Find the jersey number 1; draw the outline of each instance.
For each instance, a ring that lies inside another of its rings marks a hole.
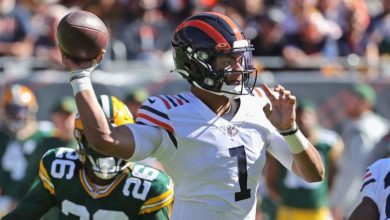
[[[245,148],[244,146],[240,146],[238,147],[230,148],[229,151],[231,157],[237,157],[238,167],[239,184],[240,188],[240,192],[236,192],[235,195],[235,200],[236,202],[242,200],[247,199],[251,197],[250,193],[250,189],[247,188],[247,181],[248,177],[247,170],[247,161],[246,157]]]

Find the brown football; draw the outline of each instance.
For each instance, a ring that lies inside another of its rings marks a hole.
[[[95,15],[89,12],[85,11],[76,11],[70,13],[63,17],[58,25],[57,30],[57,38],[60,50],[61,50],[68,56],[76,60],[90,60],[97,57],[102,49],[106,48],[108,43],[109,37],[107,28],[103,22]]]

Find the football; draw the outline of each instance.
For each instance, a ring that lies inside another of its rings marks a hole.
[[[56,34],[59,47],[61,51],[71,58],[78,61],[89,60],[96,58],[102,50],[106,48],[108,43],[109,37],[107,28],[101,19],[100,19],[95,15],[89,12],[85,11],[76,11],[68,14],[62,18],[58,25]]]

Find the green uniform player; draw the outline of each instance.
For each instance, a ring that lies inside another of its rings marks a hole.
[[[49,148],[41,147],[40,143],[44,139],[51,136],[51,129],[44,125],[44,128],[38,126],[31,136],[21,139],[13,136],[4,130],[0,132],[0,147],[0,155],[1,159],[0,172],[0,185],[2,196],[8,196],[12,198],[16,201],[24,196],[28,191],[38,171],[39,160],[42,156]]]
[[[38,108],[38,104],[35,96],[32,90],[26,86],[18,84],[13,84],[5,89],[0,101],[0,110],[3,114],[1,119],[2,125],[0,129],[0,218],[6,213],[13,209],[17,203],[28,191],[38,172],[38,168],[39,162],[42,156],[48,149],[41,145],[42,139],[52,136],[52,124],[48,122],[39,122],[35,119]]]
[[[339,135],[333,131],[322,128],[318,125],[314,104],[307,102],[298,102],[297,109],[297,122],[302,132],[317,149],[324,163],[325,171],[326,176],[323,181],[314,183],[309,183],[287,170],[281,165],[274,160],[270,159],[267,174],[267,184],[270,191],[271,198],[277,203],[278,207],[276,219],[279,220],[285,219],[296,220],[317,220],[330,219],[330,212],[327,199],[329,188],[332,184],[333,177],[335,173],[336,163],[343,149],[343,143]]]
[[[92,219],[96,220],[103,219],[168,219],[168,214],[170,205],[173,199],[172,183],[169,177],[162,172],[149,166],[138,164],[128,164],[115,178],[110,184],[103,188],[95,184],[89,179],[76,150],[69,148],[57,148],[48,151],[41,160],[39,174],[40,180],[14,211],[3,219],[38,219],[44,215],[51,207],[57,206],[60,210],[59,219]]]
[[[307,182],[280,166],[279,168],[280,170],[278,181],[278,185],[280,188],[280,192],[283,199],[283,205],[302,209],[317,209],[327,206],[328,183],[329,177],[327,176],[322,182],[312,183]],[[325,165],[326,170],[326,174],[329,174],[330,162],[330,154],[333,148],[338,142],[338,135],[331,131],[322,129],[318,132],[319,136],[317,142],[313,142],[315,146],[319,152]],[[304,200],[302,197],[304,194]]]
[[[89,219],[93,220],[106,219],[156,219],[160,220],[169,218],[170,209],[173,199],[173,185],[171,179],[163,172],[152,167],[135,163],[129,163],[121,159],[100,154],[89,145],[83,130],[83,125],[80,119],[76,116],[75,125],[75,136],[78,142],[78,149],[66,148],[61,147],[49,150],[42,158],[39,165],[39,180],[28,194],[21,202],[15,210],[4,217],[5,220],[16,219],[39,219],[52,207],[59,207],[59,219]],[[129,123],[133,123],[133,119],[129,111],[124,104],[114,97],[103,95],[99,97],[108,119],[113,126]]]

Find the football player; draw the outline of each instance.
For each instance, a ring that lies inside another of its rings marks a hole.
[[[269,151],[289,169],[310,182],[323,180],[324,168],[318,152],[301,133],[295,124],[295,106],[296,98],[287,90],[278,84],[272,91],[267,85],[254,89],[255,80],[251,79],[256,73],[253,64],[252,51],[253,47],[245,37],[241,28],[230,18],[220,13],[204,12],[190,17],[184,21],[177,27],[172,40],[176,69],[191,85],[191,91],[176,95],[164,95],[149,97],[140,108],[136,124],[114,127],[107,123],[103,113],[99,108],[91,82],[90,75],[97,63],[101,61],[104,50],[94,60],[81,62],[74,61],[63,53],[63,62],[70,71],[70,79],[80,116],[83,121],[88,139],[93,142],[94,148],[101,153],[118,157],[132,161],[137,161],[149,156],[156,157],[162,164],[175,183],[175,201],[172,213],[172,219],[235,219],[254,219],[256,208],[256,193],[262,168],[265,162],[265,152]]]
[[[14,211],[4,217],[4,220],[15,219],[40,219],[52,206],[56,206],[60,209],[59,219],[139,219],[143,220],[150,219],[156,220],[168,219],[170,206],[173,200],[173,185],[171,179],[161,171],[148,166],[135,163],[129,163],[119,158],[106,156],[94,150],[84,132],[84,126],[79,117],[75,118],[75,137],[78,142],[78,149],[66,148],[61,147],[49,150],[42,158],[40,162],[38,182],[21,202]],[[133,117],[125,105],[114,96],[101,95],[99,99],[108,121],[113,126],[119,126],[124,124],[133,123]]]
[[[0,217],[14,208],[15,204],[27,193],[38,171],[38,167],[39,161],[42,156],[48,149],[39,145],[43,139],[52,135],[52,126],[50,123],[37,121],[36,116],[38,109],[38,105],[36,97],[32,90],[26,86],[19,84],[13,84],[5,88],[3,95],[0,100],[1,121],[2,125],[0,129]]]
[[[381,159],[375,162],[370,166],[368,168],[363,178],[363,184],[361,190],[361,194],[362,200],[352,213],[349,219],[352,220],[367,220],[365,219],[376,220],[389,219],[390,217],[390,178],[390,158],[384,158],[386,159]]]
[[[327,175],[322,182],[314,183],[308,183],[293,173],[288,171],[278,163],[275,159],[271,158],[267,161],[266,183],[271,197],[278,205],[276,217],[277,220],[306,220],[304,219],[317,220],[332,219],[327,200],[329,189],[332,185],[335,172],[337,167],[337,163],[343,150],[344,145],[340,136],[336,132],[322,128],[318,123],[315,105],[309,101],[303,101],[298,101],[296,112],[297,114],[297,122],[302,132],[314,145],[319,152],[324,162]]]

